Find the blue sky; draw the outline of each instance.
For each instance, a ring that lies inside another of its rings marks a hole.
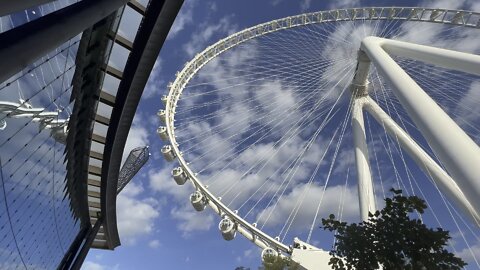
[[[125,151],[127,153],[134,147],[149,144],[152,152],[151,159],[118,197],[117,208],[119,229],[122,245],[114,251],[91,250],[82,269],[89,270],[102,269],[233,269],[238,266],[245,266],[254,269],[260,265],[260,250],[245,239],[239,236],[233,241],[228,242],[223,240],[217,228],[219,217],[211,215],[211,210],[207,209],[207,213],[197,213],[192,211],[188,201],[189,188],[175,186],[169,175],[170,168],[159,154],[159,150],[163,144],[158,138],[155,132],[159,124],[155,114],[161,107],[160,96],[166,93],[167,83],[174,80],[176,72],[197,53],[217,40],[242,29],[274,19],[301,13],[344,7],[369,6],[427,6],[443,8],[460,8],[480,10],[479,4],[472,1],[392,1],[360,1],[352,0],[330,1],[291,1],[287,0],[243,1],[212,1],[186,0],[163,47],[149,81],[138,109]],[[480,252],[478,244],[475,251]]]

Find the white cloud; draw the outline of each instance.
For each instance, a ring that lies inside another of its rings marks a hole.
[[[133,182],[131,182],[122,190],[121,194],[127,197],[134,197],[140,195],[144,190],[142,186]]]
[[[261,253],[261,252],[258,247],[255,246],[245,250],[241,256],[237,256],[236,259],[237,262],[240,263],[253,260],[254,259],[259,257]]]
[[[116,270],[120,269],[118,264],[114,266],[110,267],[112,266],[103,265],[95,262],[89,261],[85,261],[81,268],[83,270]]]
[[[158,201],[152,198],[144,199],[139,198],[143,191],[141,186],[131,182],[124,189],[117,197],[117,219],[119,234],[123,242],[127,244],[135,244],[138,237],[150,234],[153,231],[155,218],[159,217],[159,212],[156,208],[158,205]]]
[[[209,188],[213,193],[222,197],[222,201],[229,203],[233,210],[248,199],[255,202],[265,197],[269,198],[285,187],[287,193],[297,189],[299,181],[309,177],[324,151],[326,144],[319,136],[312,144],[299,165],[299,170],[289,169],[287,165],[291,163],[293,159],[305,146],[306,140],[289,130],[295,127],[296,120],[302,119],[304,112],[293,109],[302,97],[294,83],[289,85],[279,77],[270,80],[266,79],[249,83],[250,78],[241,75],[244,67],[255,66],[256,57],[261,55],[257,49],[256,42],[252,41],[250,45],[232,50],[220,60],[213,60],[206,65],[198,75],[199,82],[211,85],[221,103],[212,121],[201,119],[188,123],[181,129],[177,129],[180,144],[185,148],[190,147],[182,144],[181,137],[189,140],[197,152],[183,153],[186,160],[196,160],[190,166],[197,170],[209,168],[200,175],[207,183],[214,182]],[[243,149],[232,156],[233,152],[238,150],[238,140],[251,134],[253,124],[277,127],[273,130],[268,130],[268,135],[264,141],[251,143],[250,147]],[[197,102],[202,102],[201,98],[193,98],[187,94],[183,97],[183,105],[191,106]],[[165,186],[161,177],[155,177],[158,189],[170,189],[171,178]],[[181,229],[187,232],[193,228],[198,228],[199,224],[183,223]],[[275,116],[281,116],[282,125],[275,125],[279,122],[266,122]],[[272,144],[287,133],[288,140],[280,144]],[[186,220],[192,216],[175,213],[178,220],[182,217]],[[223,129],[212,130],[217,124]],[[251,103],[242,102],[250,98]],[[313,128],[308,137],[317,129]],[[352,33],[345,30],[341,34]],[[343,56],[344,51],[336,52]],[[352,57],[356,57],[356,53],[351,53]],[[258,116],[270,116],[263,119]],[[357,205],[358,216],[358,203],[348,205]],[[339,73],[337,70],[330,73]]]
[[[329,5],[329,9],[334,9],[347,8],[351,8],[360,7],[360,0],[339,0],[335,1],[331,1],[331,2]]]
[[[193,33],[190,41],[183,46],[184,49],[190,57],[204,49],[208,44],[212,42],[212,37],[217,36],[224,36],[233,33],[237,31],[237,26],[234,22],[231,16],[226,16],[217,21],[213,23],[208,22],[204,23],[200,23],[198,28],[200,30]]]
[[[150,188],[155,191],[167,194],[173,197],[176,201],[181,202],[188,201],[190,195],[194,190],[192,186],[188,182],[181,186],[177,185],[173,178],[171,174],[173,167],[171,166],[166,166],[158,171],[152,171],[154,170],[148,172],[149,178]]]
[[[211,228],[214,223],[214,216],[210,213],[206,212],[208,208],[201,212],[198,212],[188,203],[178,207],[172,208],[171,212],[171,217],[177,221],[177,229],[182,232],[182,237],[189,237],[192,232],[201,231],[207,231]]]
[[[277,205],[273,205],[260,212],[257,217],[260,225],[266,222],[266,227],[270,226],[283,225],[286,221],[292,211],[296,208],[301,208],[292,224],[292,229],[297,231],[300,230],[304,231],[310,227],[316,212],[316,209],[322,197],[322,203],[318,215],[315,226],[318,227],[322,217],[326,217],[332,213],[337,216],[337,209],[343,204],[343,220],[352,221],[358,221],[359,217],[359,211],[357,190],[355,186],[348,186],[344,192],[344,186],[332,186],[323,191],[324,187],[316,184],[309,185],[305,184],[296,186],[292,191],[280,198]]]
[[[476,1],[471,1],[470,10],[476,11],[476,12],[480,11],[480,2]]]
[[[480,259],[480,244],[475,244],[470,246],[470,250],[468,247],[463,249],[459,252],[456,255],[463,259],[464,261],[468,263],[468,265],[474,267],[475,265],[479,267],[478,263],[479,262],[475,261]]]
[[[217,11],[217,7],[218,8],[216,3],[215,2],[212,2],[208,3],[209,10],[215,12],[213,11]]]
[[[284,1],[282,0],[271,0],[270,3],[272,6],[276,6],[282,2]]]
[[[131,128],[130,128],[128,136],[125,145],[122,160],[122,165],[132,150],[137,147],[141,147],[149,145],[148,135],[149,133],[147,129],[142,122],[141,118],[142,118],[141,114],[136,114]]]
[[[311,0],[302,0],[300,4],[300,8],[302,12],[303,12],[309,9],[311,4]]]
[[[87,261],[83,264],[82,269],[85,270],[104,270],[105,268],[104,266],[97,263],[91,262],[92,261]]]
[[[418,6],[425,7],[437,8],[452,9],[458,9],[468,2],[470,2],[470,0],[464,1],[466,0],[425,0],[420,2]]]
[[[355,168],[355,158],[354,151],[353,147],[351,148],[344,148],[338,153],[337,164],[335,167],[333,171],[334,174],[342,174],[348,170],[350,168]]]
[[[471,29],[464,27],[455,32],[453,36],[451,31],[448,36],[446,34],[444,25],[439,24],[407,22],[402,24],[400,34],[397,38],[401,40],[443,48],[473,53],[477,53],[480,48],[480,38],[476,29]],[[480,7],[478,1],[468,0],[439,0],[426,0],[419,3],[419,6],[434,8],[457,9],[466,9]]]
[[[149,76],[149,78],[143,93],[142,95],[142,99],[146,99],[154,97],[158,98],[159,95],[164,94],[168,91],[159,87],[164,84],[164,82],[161,78],[161,68],[162,62],[160,58],[158,58],[155,62],[154,66]]]
[[[177,229],[181,232],[184,237],[188,237],[193,231],[205,231],[210,229],[213,224],[214,218],[211,212],[207,211],[199,212],[195,211],[189,200],[189,196],[194,190],[192,185],[188,182],[182,186],[178,186],[173,179],[171,175],[171,167],[168,166],[156,172],[154,171],[149,171],[150,187],[155,191],[172,196],[173,202],[176,206],[171,208],[170,215],[173,219],[177,221]]]
[[[155,239],[156,240],[151,240],[148,244],[150,248],[156,249],[157,248],[161,246],[159,245],[161,245],[159,240]]]
[[[181,31],[185,29],[185,27],[193,23],[193,11],[195,6],[197,2],[196,0],[188,0],[190,1],[185,1],[170,30],[168,34],[167,39],[172,39],[176,37]]]
[[[476,81],[470,85],[470,88],[457,104],[457,107],[453,110],[458,119],[465,120],[463,121],[459,121],[460,125],[467,123],[475,123],[474,121],[480,117],[480,108],[478,105],[480,101],[480,82]],[[472,127],[466,126],[464,128],[468,129]],[[475,138],[478,140],[479,138]]]
[[[281,121],[288,122],[293,122],[301,117],[300,113],[298,111],[292,110],[299,102],[300,97],[297,96],[297,89],[292,86],[286,86],[281,80],[268,80],[256,86],[254,91],[252,91],[257,103],[260,105],[260,109],[256,110],[256,114],[260,113],[263,115],[275,116],[281,114],[286,115]],[[285,133],[290,126],[284,126],[284,129],[275,130],[279,133],[278,135]],[[265,123],[271,120],[267,116],[261,124]],[[267,125],[271,127],[278,123],[272,122]],[[254,114],[251,119],[259,119]],[[290,110],[289,113],[285,113],[286,110]]]

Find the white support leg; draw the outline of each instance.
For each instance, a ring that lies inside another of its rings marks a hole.
[[[369,97],[368,98],[364,105],[365,110],[371,114],[379,124],[383,126],[386,131],[394,138],[398,141],[401,146],[428,176],[429,174],[433,180],[439,187],[442,191],[446,192],[449,197],[453,198],[458,205],[463,209],[465,213],[469,214],[477,224],[480,224],[480,217],[453,179],[412,139],[375,101]]]
[[[385,39],[374,37],[367,37],[366,39],[379,43],[382,49],[389,54],[417,60],[437,66],[451,69],[480,76],[480,71],[479,67],[480,63],[480,55],[476,55],[468,53],[461,52],[422,45],[415,44],[407,42]]]
[[[354,143],[354,147],[358,182],[358,190],[360,210],[361,217],[363,221],[367,221],[369,212],[374,213],[376,210],[373,190],[373,186],[369,162],[364,123],[363,112],[362,108],[366,101],[365,97],[355,97],[353,102],[352,117],[352,127]]]
[[[480,56],[401,42],[372,37],[367,37],[362,41],[361,48],[365,52],[376,67],[389,82],[395,94],[400,102],[428,142],[434,152],[445,167],[474,209],[480,209],[480,148],[420,87],[387,53],[397,53],[403,56],[427,62],[457,70],[465,71],[476,74],[480,73]],[[456,192],[454,189],[449,191]]]

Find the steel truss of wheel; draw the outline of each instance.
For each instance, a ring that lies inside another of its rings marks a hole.
[[[168,161],[178,160],[180,166],[173,171],[174,179],[178,184],[182,184],[189,180],[194,185],[196,192],[191,199],[201,209],[206,203],[219,215],[223,218],[220,228],[225,239],[233,237],[231,229],[233,228],[262,249],[272,248],[285,254],[292,254],[293,248],[283,243],[260,230],[256,225],[248,222],[241,217],[234,211],[230,209],[206,187],[189,166],[188,162],[184,160],[175,136],[175,125],[174,121],[177,103],[186,85],[199,70],[210,61],[224,52],[246,41],[274,32],[285,29],[312,24],[318,24],[326,22],[365,20],[392,20],[425,22],[454,25],[472,28],[480,28],[480,13],[467,11],[410,7],[373,7],[371,8],[363,8],[341,9],[302,14],[275,20],[252,27],[236,33],[227,37],[208,47],[189,61],[181,71],[177,73],[175,81],[168,85],[168,96],[163,96],[162,100],[165,105],[165,110],[158,111],[158,116],[165,125],[157,130],[161,138],[170,143],[162,148],[162,153]]]

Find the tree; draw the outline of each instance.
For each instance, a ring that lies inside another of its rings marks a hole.
[[[421,220],[409,217],[414,211],[422,214],[427,207],[425,201],[415,196],[404,197],[401,190],[390,189],[394,194],[393,198],[385,198],[386,206],[381,210],[369,215],[369,220],[357,224],[355,223],[349,224],[336,220],[332,213],[328,219],[322,219],[323,229],[336,232],[336,241],[333,249],[330,253],[331,257],[329,264],[334,269],[378,269],[381,265],[384,270],[397,269],[461,269],[466,265],[464,261],[445,249],[445,245],[450,238],[449,233],[441,228],[432,229],[427,227]]]
[[[299,268],[298,264],[294,262],[291,258],[282,256],[267,255],[264,259],[263,257],[263,261],[262,263],[265,270],[298,270]]]

